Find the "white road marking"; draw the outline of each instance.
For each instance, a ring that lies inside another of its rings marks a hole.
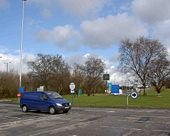
[[[105,112],[111,113],[115,113],[115,111],[107,111]]]

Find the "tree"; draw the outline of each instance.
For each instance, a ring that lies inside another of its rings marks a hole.
[[[104,72],[104,66],[105,66],[103,61],[101,59],[93,57],[90,57],[85,63],[84,65],[80,66],[81,71],[82,69],[82,74],[83,72],[85,76],[84,85],[88,95],[89,96],[92,92],[94,96],[95,91],[98,89],[99,85],[103,83],[102,78],[102,76]]]
[[[84,85],[85,81],[84,83],[85,79],[85,74],[83,70],[80,68],[83,67],[78,64],[75,64],[73,69],[72,78],[71,77],[72,81],[74,81],[75,84],[77,89],[84,89]]]
[[[61,56],[54,56],[52,63],[52,68],[51,70],[52,74],[50,80],[50,85],[51,89],[59,90],[58,91],[59,93],[64,94],[68,94],[69,92],[69,88],[68,88],[70,81],[70,75],[71,77],[70,71],[70,67],[65,62],[62,58]]]
[[[170,76],[168,77],[167,78],[165,82],[165,84],[166,88],[170,88]]]
[[[28,62],[28,65],[31,70],[30,74],[32,75],[32,78],[29,79],[34,80],[34,83],[36,86],[36,88],[40,86],[41,85],[45,86],[45,89],[50,90],[56,90],[60,92],[58,93],[64,93],[68,92],[67,90],[69,83],[70,74],[69,67],[64,61],[62,57],[63,56],[58,55],[54,56],[48,55],[38,54],[36,59],[34,61]],[[35,84],[36,81],[37,84]]]
[[[170,63],[167,59],[166,56],[167,58],[167,54],[160,54],[160,56],[156,59],[152,61],[150,66],[149,69],[150,70],[149,75],[151,84],[154,86],[158,94],[159,95],[162,88],[166,83],[166,79],[167,81],[169,74],[170,76]]]
[[[146,90],[145,92],[146,87],[150,80],[149,75],[150,70],[149,69],[152,64],[153,61],[159,58],[160,55],[165,54],[165,47],[157,40],[153,40],[142,37],[140,37],[135,41],[131,41],[128,39],[122,41],[121,44],[119,51],[120,53],[120,66],[126,70],[126,71],[131,73],[135,75],[139,80],[143,86],[144,90],[144,95],[146,95]]]
[[[51,74],[51,73],[52,57],[49,55],[37,54],[37,59],[36,57],[35,61],[32,61],[28,62],[28,65],[31,70],[32,70],[31,72],[32,76],[38,80],[39,81],[39,85],[44,85],[47,90],[48,88],[48,82],[50,78]]]
[[[18,77],[16,73],[9,72],[8,74],[5,72],[0,72],[0,98],[3,98],[16,97],[16,96],[18,92],[18,87],[19,83],[17,79],[18,79]]]

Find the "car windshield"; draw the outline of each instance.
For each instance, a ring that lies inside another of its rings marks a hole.
[[[61,98],[63,97],[59,94],[55,92],[47,92],[47,95],[51,98],[56,99]]]

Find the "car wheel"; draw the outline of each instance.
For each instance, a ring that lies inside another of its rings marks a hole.
[[[51,114],[55,114],[55,112],[56,112],[54,107],[52,106],[50,107],[49,108],[49,113]]]
[[[62,112],[67,113],[68,113],[69,110],[65,110]]]
[[[29,111],[28,110],[27,106],[25,105],[22,106],[22,111],[25,112]]]

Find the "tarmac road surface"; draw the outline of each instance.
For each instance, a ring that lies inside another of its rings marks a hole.
[[[25,113],[21,112],[19,105],[11,104],[0,103],[0,136],[170,136],[170,110],[150,109],[129,109],[95,108],[73,108],[69,113],[65,114],[59,114],[51,115],[47,113],[29,112]]]

